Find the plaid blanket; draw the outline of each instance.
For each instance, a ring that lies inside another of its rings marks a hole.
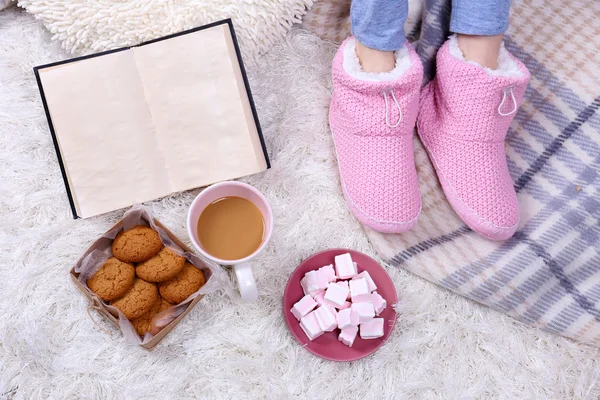
[[[0,0],[0,11],[7,8],[12,6],[16,4],[16,1],[14,0]]]
[[[504,38],[507,49],[526,64],[533,75],[525,100],[510,129],[506,144],[509,166],[519,198],[521,213],[520,227],[512,239],[501,243],[487,241],[474,233],[460,221],[447,202],[428,158],[419,140],[415,138],[415,153],[423,204],[423,211],[416,228],[402,235],[386,235],[370,231],[368,233],[376,249],[390,265],[404,268],[441,286],[533,325],[564,336],[600,346],[600,112],[600,18],[600,1],[576,0],[566,3],[543,0],[513,0],[511,27]],[[409,30],[409,38],[417,40],[416,47],[425,67],[425,80],[433,78],[435,54],[447,37],[451,7],[451,0],[425,0],[421,22]]]

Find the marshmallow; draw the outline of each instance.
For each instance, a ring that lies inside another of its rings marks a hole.
[[[335,265],[326,265],[316,270],[307,272],[300,282],[305,295],[302,299],[295,304],[290,311],[300,322],[300,327],[311,341],[328,332],[340,329],[338,340],[348,346],[352,347],[359,332],[362,339],[373,339],[382,337],[384,333],[384,318],[378,317],[387,308],[387,301],[376,291],[377,287],[367,270],[358,274],[357,262],[353,262],[350,254],[346,253],[335,257]]]
[[[320,269],[316,271],[316,283],[318,290],[325,290],[328,286],[329,282],[328,278],[328,272],[324,270]]]
[[[353,314],[351,309],[347,309],[337,312],[337,324],[339,329],[343,329],[349,326],[358,326],[359,322],[358,317],[354,312]]]
[[[318,291],[313,297],[318,306],[323,306],[321,305],[325,304],[324,295],[325,297],[325,291],[321,290],[322,291]]]
[[[337,329],[337,318],[338,310],[332,306],[327,304],[324,306],[329,307],[329,308],[331,312],[334,315],[336,326]]]
[[[333,265],[328,265],[320,268],[319,271],[323,271],[327,277],[329,283],[330,282],[335,282],[337,278],[336,277],[335,271],[333,267]]]
[[[351,307],[352,312],[356,314],[358,318],[360,325],[367,322],[374,318],[375,314],[373,304],[369,303],[353,303]]]
[[[368,322],[360,324],[360,335],[362,339],[375,339],[383,336],[384,332],[383,333],[384,318],[374,318]]]
[[[317,279],[317,275],[316,271],[310,271],[305,274],[304,278],[300,282],[305,294],[314,295],[319,289]]]
[[[338,286],[345,287],[347,289],[349,289],[349,285],[348,281],[342,281],[344,280],[335,282],[335,284],[340,285]]]
[[[309,294],[307,286],[306,277],[304,277],[300,280],[300,284],[302,288],[303,292],[305,295]]]
[[[349,286],[348,281],[339,281],[335,283],[349,290]],[[350,293],[349,291],[346,300],[350,300]]]
[[[358,327],[354,326],[349,326],[343,329],[342,329],[338,337],[338,340],[342,342],[344,344],[350,347],[352,347],[352,346],[357,335],[358,329]]]
[[[291,313],[299,320],[313,310],[317,305],[317,304],[310,295],[305,295],[302,299],[295,304],[291,310]]]
[[[375,310],[375,314],[378,316],[382,313],[387,306],[387,303],[385,299],[379,294],[376,291],[371,294],[371,302],[373,305]]]
[[[335,312],[330,306],[326,305],[321,307],[320,307],[314,312],[318,323],[321,330],[325,331],[330,332],[337,328],[337,322]]]
[[[346,288],[335,283],[330,283],[325,293],[324,299],[326,303],[333,305],[335,307],[339,307],[343,306],[346,300],[347,296],[349,292],[348,288]]]
[[[344,253],[346,254],[339,255],[335,257],[335,263],[338,279],[348,279],[354,277],[357,273],[357,267],[355,263],[353,263],[352,259],[349,253]]]
[[[375,283],[371,277],[368,271],[363,271],[352,279],[354,280],[362,278],[365,278],[367,281],[370,293],[378,289]]]
[[[322,335],[324,332],[320,327],[317,320],[315,313],[317,311],[314,311],[301,318],[300,326],[307,336],[311,341]]]
[[[364,277],[359,279],[355,279],[351,280],[349,285],[350,289],[351,299],[353,303],[357,303],[370,302],[372,301],[367,280]]]

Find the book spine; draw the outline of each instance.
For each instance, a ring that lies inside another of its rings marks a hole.
[[[247,93],[253,116],[257,129],[264,157],[267,165],[267,169],[271,169],[271,165],[260,123],[253,98],[251,90],[242,58],[240,49],[238,43],[233,24],[231,19],[226,19],[225,22],[227,23],[231,33],[233,42],[240,68],[245,87]]]
[[[38,71],[39,67],[34,67],[34,72],[41,97],[46,116],[53,142],[59,165],[69,201],[74,219],[78,219],[79,217],[77,213],[72,192],[69,183],[57,138],[55,132],[52,122],[49,110],[40,77]]]

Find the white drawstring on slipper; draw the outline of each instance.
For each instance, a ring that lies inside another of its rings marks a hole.
[[[504,116],[508,116],[513,114],[517,111],[518,107],[517,101],[514,94],[512,86],[507,89],[506,88],[504,89],[503,98],[498,108],[498,111],[499,115]],[[504,105],[505,102],[507,97],[507,91],[509,91],[512,99],[513,101],[514,106],[512,111],[508,113],[503,113],[501,110]]]
[[[402,120],[403,114],[402,116],[402,111],[399,103],[396,98],[393,90],[390,90],[391,95],[395,103],[399,113],[399,116],[397,122],[393,125],[390,123],[389,118],[389,105],[388,101],[387,94],[384,90],[383,95],[385,101],[386,109],[386,111],[385,118],[387,126],[391,128],[394,128],[398,126]]]

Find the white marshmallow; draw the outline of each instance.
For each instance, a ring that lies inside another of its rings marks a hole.
[[[343,329],[349,326],[358,326],[359,322],[358,317],[355,313],[352,313],[352,310],[348,308],[349,309],[341,310],[337,313],[337,324],[339,329]]]
[[[335,307],[339,307],[343,306],[345,302],[348,295],[349,291],[348,289],[335,283],[330,283],[325,293],[324,299],[326,303],[333,305]]]
[[[324,299],[325,291],[321,290],[322,291],[318,291],[313,297],[318,306],[321,306],[326,303],[325,302]]]
[[[357,335],[358,329],[358,327],[354,326],[349,326],[343,329],[342,329],[338,337],[338,340],[342,342],[344,344],[350,347],[352,347],[352,346]]]
[[[335,257],[335,263],[337,275],[339,279],[349,279],[353,277],[357,274],[357,267],[355,263],[353,263],[352,259],[349,253],[344,253],[346,254],[339,255]]]
[[[379,294],[376,291],[371,294],[371,302],[373,305],[375,310],[375,314],[378,316],[384,311],[387,306],[387,301]]]
[[[358,318],[360,325],[367,322],[374,318],[375,314],[373,304],[369,303],[353,303],[351,307],[352,312],[356,314]]]
[[[367,280],[364,277],[359,279],[355,279],[351,280],[349,284],[351,297],[351,302],[356,303],[370,302],[372,301]]]
[[[320,327],[316,318],[315,311],[308,314],[302,318],[300,322],[300,326],[307,336],[311,341],[321,336],[324,332]]]
[[[295,317],[299,320],[313,310],[317,305],[317,304],[310,295],[305,295],[301,300],[296,303],[290,311]]]
[[[328,280],[328,282],[335,282],[336,280],[336,276],[335,271],[333,267],[333,265],[328,265],[320,268],[319,271],[323,271],[326,275]]]
[[[378,338],[383,336],[384,332],[383,330],[384,320],[383,318],[375,318],[367,322],[360,324],[360,335],[362,339],[373,339]]]
[[[315,312],[316,318],[320,328],[324,331],[330,332],[337,328],[337,322],[335,312],[330,306],[326,305],[318,308]]]
[[[354,280],[362,278],[366,278],[369,287],[369,291],[372,292],[378,289],[375,283],[371,277],[368,271],[363,271],[353,278],[352,279]]]

